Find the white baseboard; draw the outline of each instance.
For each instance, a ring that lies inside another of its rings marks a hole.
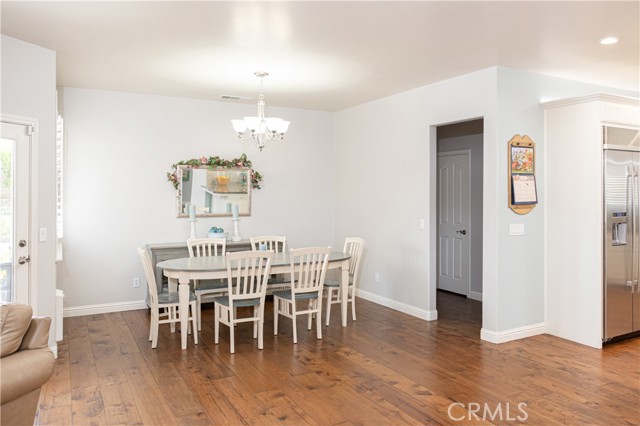
[[[419,318],[429,321],[437,320],[437,310],[430,311],[419,308],[400,302],[380,296],[376,294],[357,289],[356,290],[356,295],[364,299],[378,304],[407,314]]]
[[[482,301],[482,293],[473,291],[469,291],[469,293],[467,297],[470,299],[478,301]]]
[[[481,339],[493,343],[498,344],[520,339],[546,333],[546,327],[544,323],[539,323],[531,325],[498,332],[493,331],[482,328],[481,331]]]
[[[64,308],[64,317],[72,317],[117,312],[133,310],[147,309],[148,307],[145,300],[135,301],[94,305],[89,305],[73,307],[68,307]]]

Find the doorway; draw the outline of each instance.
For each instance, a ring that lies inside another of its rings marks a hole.
[[[438,303],[443,291],[463,298],[482,302],[483,285],[482,280],[483,253],[483,118],[439,126],[436,128],[437,152],[437,195],[436,242],[437,286],[436,299],[438,316],[445,315],[457,298],[447,296],[447,304]],[[464,304],[475,303],[466,301],[460,302]]]
[[[32,242],[30,228],[31,196],[31,156],[33,129],[33,125],[22,123],[18,121],[6,121],[3,115],[1,124],[0,147],[0,301],[5,302],[17,302],[32,305],[30,290],[31,272],[31,259],[30,255]]]

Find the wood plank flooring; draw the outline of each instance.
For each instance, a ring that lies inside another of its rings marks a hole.
[[[298,319],[298,345],[292,344],[291,321],[281,317],[279,336],[273,336],[272,303],[267,303],[264,350],[257,350],[250,323],[236,327],[236,354],[229,354],[228,328],[221,326],[221,344],[213,345],[213,306],[203,307],[203,327],[197,347],[190,337],[188,350],[180,350],[180,333],[170,334],[168,326],[161,326],[158,347],[152,350],[148,339],[149,315],[145,310],[64,319],[64,340],[58,344],[59,355],[53,377],[43,388],[35,425],[384,425],[640,425],[640,338],[619,342],[597,350],[545,335],[497,345],[480,341],[481,303],[440,291],[438,298],[439,320],[430,323],[358,298],[356,320],[344,328],[339,325],[339,306],[333,306],[331,325],[323,328],[323,340],[316,340],[314,328],[307,332],[304,319]]]

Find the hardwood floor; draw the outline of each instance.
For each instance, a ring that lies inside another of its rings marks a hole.
[[[152,350],[148,338],[149,315],[145,310],[65,319],[65,338],[58,346],[59,354],[54,375],[42,391],[36,425],[109,425],[132,424],[157,425],[262,425],[281,424],[304,425],[477,425],[484,424],[571,425],[640,425],[640,338],[628,340],[597,350],[545,335],[497,345],[480,341],[481,303],[450,294],[438,293],[439,320],[429,323],[358,298],[357,305],[358,320],[343,328],[339,324],[339,307],[335,304],[330,327],[324,327],[323,340],[317,340],[313,329],[308,332],[302,317],[298,323],[298,345],[292,343],[291,320],[281,318],[279,336],[273,337],[272,303],[267,304],[264,350],[258,350],[249,323],[236,327],[236,354],[229,354],[228,329],[221,327],[221,344],[213,345],[212,305],[203,307],[203,327],[197,347],[190,337],[188,350],[180,350],[180,333],[170,334],[168,326],[161,327],[158,348]]]

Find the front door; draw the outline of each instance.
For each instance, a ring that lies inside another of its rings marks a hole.
[[[0,301],[10,301],[30,304],[30,246],[32,242],[30,238],[29,228],[30,208],[30,168],[31,126],[4,122],[1,123],[0,154]]]
[[[470,277],[469,269],[470,261],[469,226],[470,216],[469,212],[470,204],[469,182],[470,154],[469,150],[438,153],[438,288],[468,296]]]

